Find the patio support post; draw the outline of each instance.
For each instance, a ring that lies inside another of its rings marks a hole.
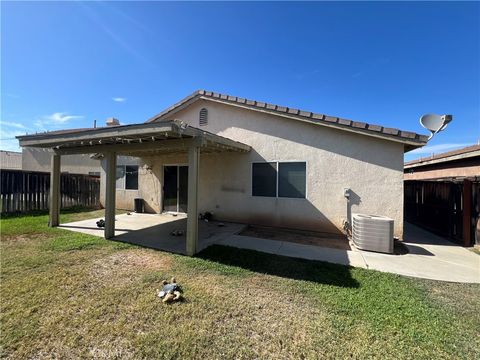
[[[60,176],[61,156],[57,154],[52,154],[51,161],[50,183],[49,204],[49,227],[55,227],[59,225],[60,198]]]
[[[106,167],[106,181],[105,204],[105,222],[104,235],[105,239],[109,239],[115,236],[115,208],[116,186],[116,168],[117,158],[115,152],[109,152],[105,153]]]
[[[186,252],[188,256],[192,256],[197,252],[198,240],[198,187],[200,148],[196,143],[195,143],[189,147],[188,156],[188,198],[187,221],[186,248]]]

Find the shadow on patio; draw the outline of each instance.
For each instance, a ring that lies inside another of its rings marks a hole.
[[[175,216],[167,214],[144,214],[130,213],[130,214],[115,215],[115,236],[110,240],[123,242],[154,249],[159,250],[182,254],[186,254],[186,237],[187,219],[186,215],[181,215]],[[199,238],[198,249],[201,250],[213,243],[240,231],[246,225],[231,223],[223,223],[220,227],[218,222],[209,222],[199,221]],[[62,224],[58,227],[74,231],[102,237],[104,236],[104,229],[97,227],[96,222],[101,218],[97,218]],[[183,235],[177,236],[170,235],[172,232],[178,230],[183,231]]]

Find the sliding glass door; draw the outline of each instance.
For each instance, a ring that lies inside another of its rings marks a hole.
[[[188,166],[179,166],[176,165],[172,166],[164,166],[163,202],[163,210],[167,212],[177,212],[186,213],[188,204]]]

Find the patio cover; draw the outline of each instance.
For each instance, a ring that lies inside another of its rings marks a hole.
[[[194,255],[198,248],[198,181],[200,153],[225,152],[248,152],[252,149],[245,144],[189,126],[181,121],[174,121],[94,128],[55,131],[31,135],[17,136],[20,146],[27,147],[44,148],[52,152],[49,209],[49,226],[59,226],[60,192],[60,164],[62,155],[102,153],[105,158],[106,164],[105,229],[104,234],[106,240],[115,236],[115,229],[116,163],[118,154],[134,156],[161,154],[188,153],[188,189],[187,248],[187,255]]]
[[[54,131],[29,135],[17,136],[20,146],[25,147],[47,148],[60,155],[94,153],[108,152],[113,151],[123,155],[133,155],[141,153],[171,153],[186,152],[194,139],[198,146],[202,147],[202,152],[217,152],[226,151],[249,152],[251,148],[245,144],[189,126],[181,121],[174,120],[157,123],[150,123],[93,128]]]

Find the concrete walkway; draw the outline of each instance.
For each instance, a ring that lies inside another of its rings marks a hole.
[[[358,250],[353,247],[351,251],[326,248],[322,248],[315,246],[261,239],[236,235],[225,238],[217,243],[223,245],[259,251],[279,255],[329,262],[413,277],[454,282],[471,283],[480,283],[480,256],[468,250],[413,225],[405,223],[405,239],[404,244],[408,247],[409,253],[401,255],[384,254]]]
[[[254,250],[271,254],[329,262],[413,277],[454,282],[480,283],[480,256],[433,234],[408,223],[405,224],[405,239],[404,244],[408,247],[409,253],[402,255],[391,255],[357,250],[352,246],[352,250],[342,250],[282,241],[270,240],[238,235],[245,225],[241,224],[226,223],[220,228],[216,222],[207,223],[199,221],[199,251],[213,244],[222,245]],[[186,230],[186,215],[175,216],[164,214],[139,214],[133,213],[130,215],[124,214],[116,216],[116,230],[114,240],[132,243],[138,245],[181,254],[185,253],[185,236],[170,236],[173,230]],[[89,219],[59,226],[66,229],[103,237],[103,229],[97,228],[96,223],[97,219]]]

